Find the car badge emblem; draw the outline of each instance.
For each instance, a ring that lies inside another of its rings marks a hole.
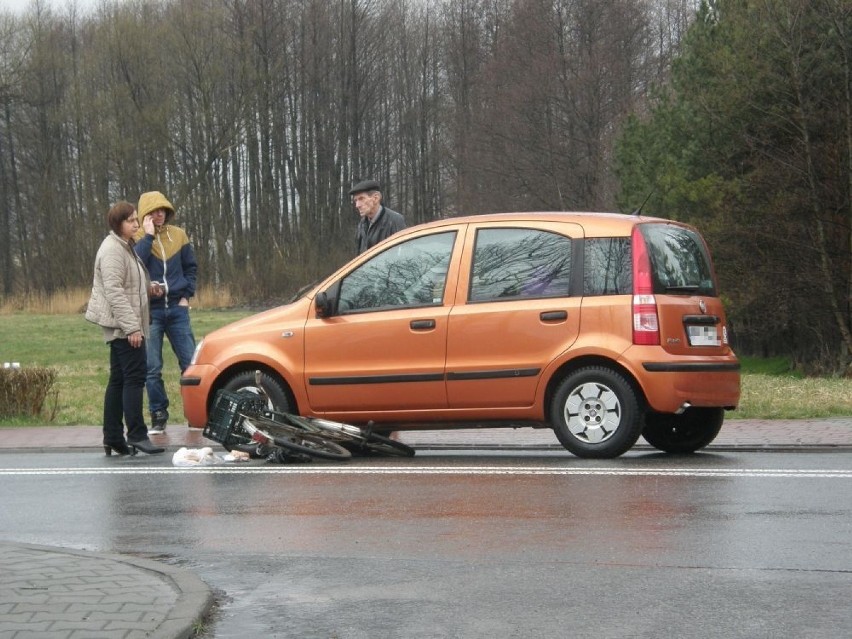
[[[704,300],[703,299],[699,299],[698,301],[699,309],[701,313],[706,313],[706,304]]]

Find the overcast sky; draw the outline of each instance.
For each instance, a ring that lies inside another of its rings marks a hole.
[[[4,11],[10,11],[17,15],[23,14],[30,6],[34,0],[0,0],[0,8]],[[70,3],[70,0],[40,0],[50,6],[55,10],[61,10]],[[76,0],[77,4],[81,9],[86,10],[95,6],[103,0]]]

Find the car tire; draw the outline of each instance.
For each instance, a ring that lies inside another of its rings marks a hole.
[[[264,371],[261,376],[261,382],[269,400],[269,408],[276,411],[285,413],[292,412],[291,402],[283,383],[279,378]],[[228,380],[222,388],[227,391],[234,392],[248,392],[259,394],[263,391],[257,387],[254,370],[243,372],[235,375]]]
[[[637,441],[642,431],[643,413],[636,391],[623,375],[607,367],[591,366],[576,370],[563,380],[556,391],[551,404],[551,423],[557,438],[564,447],[576,456],[584,458],[614,458],[629,450]]]
[[[675,454],[685,454],[692,453],[710,444],[716,437],[720,431],[724,421],[724,408],[704,408],[692,407],[679,415],[674,414],[650,412],[646,416],[646,422],[642,433],[643,437],[651,446],[665,452]]]

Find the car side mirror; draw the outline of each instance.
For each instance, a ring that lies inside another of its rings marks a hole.
[[[317,317],[322,318],[331,317],[333,313],[333,308],[332,301],[326,292],[322,291],[317,294],[315,298],[315,306]]]

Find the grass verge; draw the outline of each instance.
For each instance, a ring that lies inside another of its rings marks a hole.
[[[57,370],[55,418],[51,425],[98,425],[102,423],[103,395],[109,373],[109,350],[103,339],[101,329],[85,320],[82,314],[34,314],[13,313],[0,315],[0,361],[20,361],[22,369],[29,366],[49,367]],[[163,376],[170,402],[170,423],[185,423],[179,385],[180,369],[166,338],[164,342],[163,357],[164,363]],[[250,314],[246,311],[192,310],[192,328],[197,341],[213,330]],[[35,418],[12,417],[0,420],[0,426],[40,425],[43,419]],[[47,406],[45,413],[51,413],[53,407]],[[147,397],[145,410],[147,415]]]

